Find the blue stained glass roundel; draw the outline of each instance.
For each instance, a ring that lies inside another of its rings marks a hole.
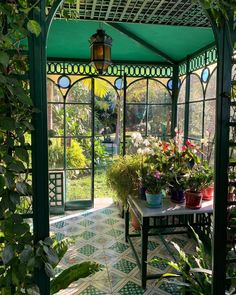
[[[65,89],[70,87],[71,83],[71,81],[69,77],[65,76],[60,76],[58,79],[58,84],[60,87]]]
[[[210,75],[210,71],[209,68],[205,68],[202,70],[201,77],[202,82],[206,83],[208,80]]]
[[[114,86],[119,90],[123,89],[124,85],[123,79],[121,78],[117,78],[114,83]]]
[[[171,79],[169,79],[167,83],[167,88],[170,90],[174,89],[173,88],[173,80]]]

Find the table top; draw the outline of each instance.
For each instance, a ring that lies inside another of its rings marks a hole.
[[[185,208],[185,203],[181,204],[178,204],[171,202],[170,197],[167,196],[167,197],[163,199],[163,203],[161,208],[151,208],[147,207],[147,204],[145,200],[140,200],[142,199],[136,198],[128,197],[128,201],[132,207],[134,205],[141,215],[143,217],[154,217],[163,216],[182,215],[195,214],[195,213],[199,214],[204,213],[212,213],[213,211],[213,200],[209,201],[203,201],[202,204],[202,208],[198,209],[191,209]]]

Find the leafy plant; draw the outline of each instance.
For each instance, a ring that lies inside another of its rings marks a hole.
[[[186,185],[190,190],[192,192],[200,192],[200,191],[208,186],[207,183],[205,172],[203,171],[201,166],[200,166],[189,170],[189,172],[186,178]]]
[[[147,190],[149,194],[154,194],[159,193],[164,189],[166,188],[167,184],[165,176],[161,172],[156,170],[157,171],[150,171],[144,176],[143,176],[141,180],[143,185]]]
[[[140,169],[141,157],[140,155],[127,155],[125,156],[120,156],[116,157],[110,167],[108,167],[107,174],[107,182],[110,187],[116,192],[116,196],[118,200],[122,201],[123,204],[126,205],[126,200],[129,195],[137,196],[138,192],[139,182],[138,170]]]
[[[185,253],[180,247],[179,245],[173,242],[172,243],[176,251],[177,257],[176,261],[163,260],[173,269],[174,273],[166,273],[160,278],[180,286],[181,290],[189,294],[196,295],[202,295],[211,294],[212,273],[211,268],[211,256],[207,252],[202,242],[197,234],[191,226],[192,232],[197,244],[196,247],[196,251],[194,255]],[[154,259],[153,262],[158,261],[158,259]],[[181,278],[181,280],[177,280],[176,278]]]

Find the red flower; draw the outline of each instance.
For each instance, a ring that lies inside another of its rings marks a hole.
[[[183,147],[182,145],[182,150],[183,152],[187,150],[187,148],[185,144]]]
[[[192,142],[188,139],[187,141],[186,139],[186,145],[191,148],[193,148],[195,145],[191,143]]]
[[[163,151],[167,151],[169,147],[170,144],[166,143],[163,145]]]

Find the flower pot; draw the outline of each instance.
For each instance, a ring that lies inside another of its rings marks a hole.
[[[140,230],[140,224],[137,218],[133,213],[131,216],[131,223],[134,229],[136,230]]]
[[[185,203],[186,208],[193,209],[200,209],[202,204],[202,192],[196,192],[186,191],[185,193],[186,201],[186,205]]]
[[[172,188],[170,190],[171,200],[172,202],[177,203],[183,203],[185,200],[185,194],[183,190],[182,189],[178,189]]]
[[[142,186],[139,188],[139,193],[140,199],[145,200],[146,200],[146,193],[145,195],[146,188]]]
[[[162,200],[163,196],[162,192],[157,193],[155,194],[151,194],[146,191],[146,198],[147,206],[151,208],[160,208],[162,205]]]
[[[214,187],[212,186],[210,186],[208,187],[203,190],[202,191],[203,200],[209,201],[212,200],[212,199],[214,195]]]

